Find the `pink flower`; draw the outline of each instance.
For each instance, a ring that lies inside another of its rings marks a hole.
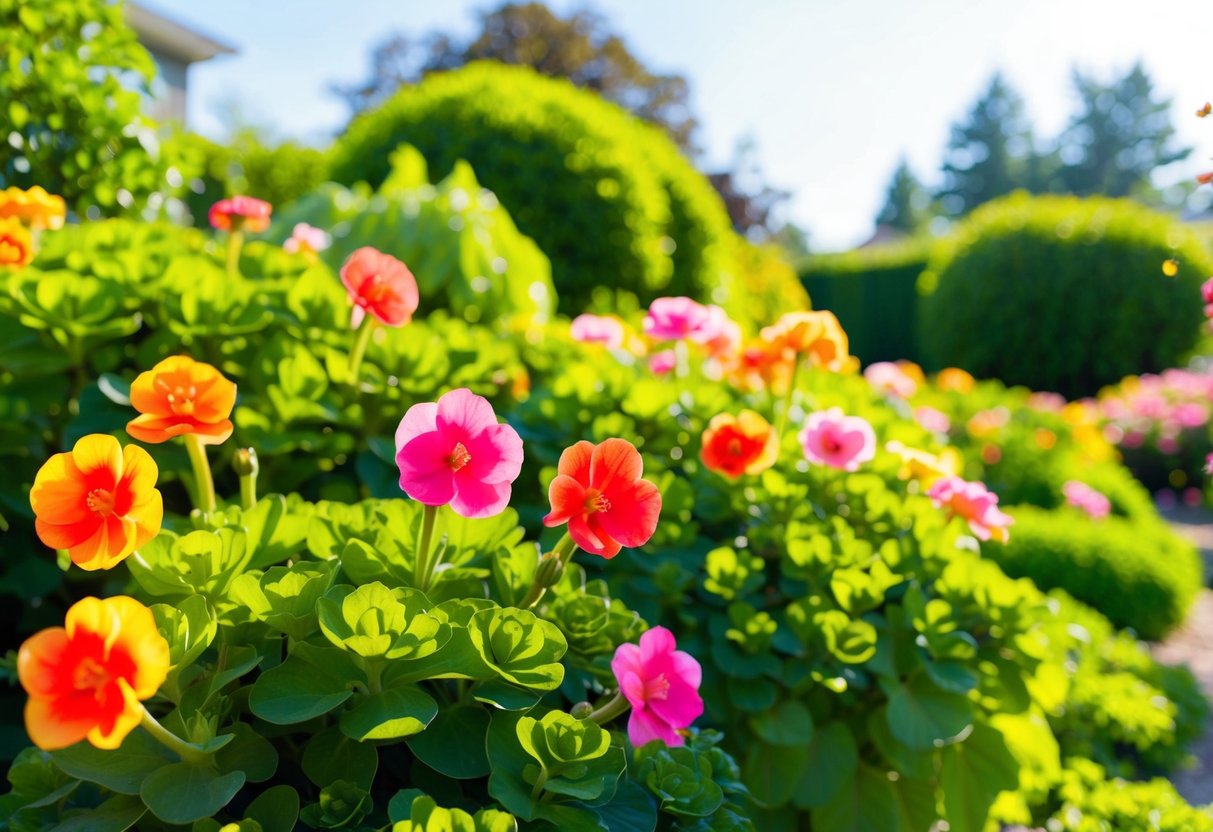
[[[573,339],[580,342],[602,344],[612,349],[620,348],[623,344],[625,335],[623,325],[617,318],[587,314],[582,314],[572,320],[570,327],[570,334]]]
[[[331,236],[322,229],[317,228],[305,223],[298,223],[293,228],[291,237],[284,242],[283,249],[289,253],[315,254],[330,247],[331,243]]]
[[[839,407],[811,414],[799,436],[806,458],[811,462],[847,471],[856,471],[862,463],[873,459],[875,452],[875,434],[870,424],[861,417],[845,416]]]
[[[1206,304],[1213,304],[1213,277],[1211,277],[1202,284],[1201,290],[1203,299]]]
[[[640,636],[639,645],[628,643],[619,645],[611,662],[611,667],[623,695],[632,707],[628,725],[629,741],[637,748],[657,739],[669,746],[682,746],[685,740],[678,730],[688,728],[704,711],[704,704],[698,692],[702,678],[701,665],[685,651],[676,650],[675,638],[670,631],[662,627],[654,627]]]
[[[742,327],[729,317],[723,308],[714,305],[707,307],[709,314],[707,321],[690,337],[697,343],[702,345],[710,358],[719,361],[730,360],[740,352],[743,339]]]
[[[1206,457],[1204,468],[1204,473],[1207,475],[1213,476],[1213,453],[1209,453]]]
[[[924,428],[934,433],[947,433],[950,427],[950,421],[947,415],[937,409],[927,406],[921,406],[914,409],[913,414],[916,421]]]
[[[509,502],[512,481],[518,476],[523,458],[522,440],[510,425],[499,424],[490,402],[462,388],[448,392],[435,403],[419,403],[408,409],[395,434],[396,461],[400,471],[400,487],[410,497],[430,506],[450,504],[455,513],[468,518],[483,518],[500,514]]]
[[[958,477],[948,477],[939,480],[929,489],[928,494],[938,508],[948,508],[952,515],[965,519],[973,533],[980,541],[994,539],[1005,543],[1009,537],[1008,529],[1014,519],[997,508],[998,497],[979,482],[968,482]]]
[[[1071,480],[1063,484],[1063,492],[1069,505],[1081,509],[1094,518],[1102,518],[1110,515],[1111,507],[1109,499],[1102,493],[1079,481]]]
[[[702,338],[705,328],[709,330],[714,326],[719,327],[719,320],[713,321],[713,315],[708,308],[688,297],[663,297],[653,301],[643,321],[644,333],[656,341]]]
[[[649,370],[656,375],[663,375],[673,370],[677,363],[677,358],[676,353],[672,350],[665,350],[650,355],[648,359]]]
[[[917,392],[918,382],[899,365],[892,362],[878,362],[870,365],[864,370],[863,375],[874,388],[883,393],[903,398],[910,398]]]

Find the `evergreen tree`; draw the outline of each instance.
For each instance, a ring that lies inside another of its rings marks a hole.
[[[950,216],[963,216],[982,203],[1020,188],[1039,189],[1040,183],[1031,175],[1035,167],[1032,132],[1024,113],[1023,100],[1005,81],[999,73],[995,75],[964,121],[953,126],[942,169],[945,177],[944,186],[937,195],[944,213]]]
[[[1062,164],[1057,174],[1065,191],[1080,195],[1101,194],[1114,197],[1127,196],[1148,187],[1149,175],[1154,169],[1186,158],[1192,149],[1177,146],[1170,111],[1172,101],[1155,97],[1153,85],[1141,64],[1137,62],[1127,74],[1107,85],[1075,69],[1072,80],[1080,102],[1080,108],[1059,140],[1058,154]]]
[[[895,229],[909,233],[916,231],[927,218],[930,198],[910,167],[907,160],[903,155],[887,187],[885,202],[876,218],[876,225]]]

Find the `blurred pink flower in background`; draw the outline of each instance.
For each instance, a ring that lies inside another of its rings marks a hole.
[[[619,319],[608,316],[601,316],[585,313],[574,318],[570,326],[570,334],[574,340],[584,343],[597,343],[612,349],[620,348],[623,344],[625,336],[623,324]]]
[[[1108,516],[1111,511],[1111,505],[1109,500],[1105,495],[1086,484],[1079,481],[1071,480],[1063,484],[1063,493],[1068,504],[1084,511],[1094,518],[1102,518]]]
[[[799,436],[806,458],[811,462],[847,471],[856,471],[861,464],[874,458],[876,443],[874,431],[869,423],[861,417],[844,415],[839,407],[811,414]]]
[[[913,414],[915,420],[924,428],[934,433],[946,434],[950,428],[950,421],[947,415],[937,409],[927,406],[921,406],[914,409]]]
[[[718,327],[719,321],[713,322],[713,313],[707,307],[688,297],[663,297],[653,301],[643,321],[644,334],[657,341],[703,338],[705,327],[709,330],[714,325]]]
[[[1008,529],[1014,520],[998,508],[998,496],[987,489],[983,483],[966,481],[958,477],[948,477],[939,480],[929,489],[928,494],[937,507],[948,509],[953,516],[964,518],[977,538],[983,541],[993,539],[1003,543],[1009,539]]]
[[[324,230],[305,223],[298,223],[293,228],[291,237],[283,243],[283,249],[289,253],[315,254],[330,247],[331,243],[331,236]]]
[[[877,362],[870,365],[864,370],[863,375],[874,388],[884,393],[902,398],[911,398],[918,390],[918,381],[895,362]]]
[[[657,375],[663,375],[672,371],[675,367],[677,363],[677,354],[672,350],[664,350],[650,355],[648,359],[648,363],[650,371]]]

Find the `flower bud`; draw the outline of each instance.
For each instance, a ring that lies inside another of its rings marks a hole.
[[[583,701],[573,706],[569,713],[576,719],[586,719],[590,717],[594,710],[593,706],[588,702]]]
[[[254,448],[241,448],[236,451],[233,461],[233,468],[239,477],[256,476],[259,472],[259,465],[257,455]]]
[[[558,582],[564,570],[564,564],[559,556],[549,553],[540,560],[537,570],[535,581],[538,586],[549,587]]]

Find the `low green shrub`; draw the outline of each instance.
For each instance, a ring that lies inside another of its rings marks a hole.
[[[1068,761],[1063,782],[1057,793],[1060,806],[1049,820],[1047,829],[1063,832],[1126,832],[1139,830],[1153,832],[1208,832],[1213,829],[1213,815],[1206,809],[1193,808],[1181,797],[1170,782],[1160,779],[1142,783],[1105,778],[1105,774],[1098,765],[1082,760]]]
[[[932,259],[923,284],[929,291],[921,306],[920,332],[927,359],[936,366],[956,365],[980,376],[1074,397],[1091,394],[1129,374],[1159,371],[1175,365],[1196,340],[1203,316],[1199,285],[1213,270],[1213,263],[1200,240],[1173,219],[1126,200],[1016,194],[980,207],[959,227],[949,242]],[[1177,277],[1164,276],[1163,267],[1168,260],[1178,269]]]
[[[1052,512],[1026,505],[1008,509],[1015,520],[1014,533],[1008,545],[988,552],[1010,576],[1028,576],[1043,589],[1059,588],[1100,610],[1117,626],[1131,628],[1147,639],[1159,639],[1182,623],[1202,583],[1200,558],[1194,547],[1161,524],[1134,523],[1115,516],[1095,520],[1075,510]]]
[[[839,254],[812,255],[799,264],[798,273],[816,308],[833,311],[850,337],[852,353],[864,363],[904,359],[922,362],[917,336],[918,278],[926,267],[934,241],[923,238],[859,249]]]
[[[533,238],[550,259],[564,313],[582,312],[596,286],[611,286],[637,295],[645,302],[673,288],[709,301],[721,286],[732,233],[720,198],[660,131],[644,125],[618,107],[563,80],[544,77],[526,68],[479,63],[455,71],[431,75],[419,84],[403,89],[380,107],[357,118],[333,148],[331,174],[335,181],[348,185],[364,181],[376,188],[390,173],[389,155],[404,141],[422,152],[435,176],[446,176],[460,159],[470,163],[480,180],[508,206],[522,232]]]

